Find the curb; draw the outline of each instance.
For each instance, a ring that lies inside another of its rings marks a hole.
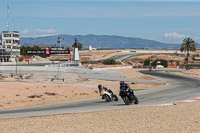
[[[186,100],[178,102],[177,102],[166,104],[153,105],[145,106],[138,107],[138,108],[147,107],[153,107],[164,106],[175,105],[180,104],[189,103],[193,102],[200,101],[200,97],[197,97],[197,98]]]

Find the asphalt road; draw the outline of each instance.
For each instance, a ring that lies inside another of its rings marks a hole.
[[[125,59],[131,56],[135,55],[137,54],[124,54],[120,55],[117,55],[111,59],[115,60],[119,60],[117,61]]]
[[[106,80],[113,81],[119,81],[123,80],[127,82],[152,82],[157,83],[160,81],[153,80],[149,80],[135,79],[131,79],[124,77],[123,77],[121,72],[117,72],[101,71],[97,71],[89,69],[85,69],[70,67],[60,67],[59,70],[65,73],[72,73],[77,74],[85,78],[92,79]],[[45,67],[23,66],[18,66],[17,68],[18,74],[35,73],[47,73],[56,72],[58,71],[58,67]],[[14,66],[0,66],[0,72],[7,73],[7,74],[12,73],[16,74],[16,67]]]
[[[118,102],[107,102],[103,101],[100,97],[95,99],[65,103],[47,105],[21,109],[9,110],[4,111],[0,111],[0,118],[14,118],[19,117],[40,116],[46,115],[61,114],[71,113],[88,112],[107,110],[120,109],[133,108],[141,106],[149,106],[153,105],[166,104],[176,102],[193,98],[198,97],[200,96],[200,80],[174,75],[161,71],[142,71],[142,73],[150,75],[156,77],[160,80],[167,83],[167,86],[160,88],[136,92],[135,93],[136,95],[139,99],[140,103],[137,105],[131,104],[133,105],[125,105],[120,97]]]

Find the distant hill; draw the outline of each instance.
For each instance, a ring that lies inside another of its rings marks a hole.
[[[63,34],[63,35],[50,36],[42,37],[38,37],[33,39],[33,40],[30,38],[21,38],[21,45],[27,45],[31,46],[32,44],[42,46],[53,46],[57,45],[58,36],[61,37],[61,45],[68,46],[72,46],[72,45],[74,42],[75,38],[77,38],[78,42],[82,43],[84,48],[88,48],[89,45],[92,45],[92,47],[101,48],[105,49],[108,48],[135,48],[162,49],[178,49],[180,48],[180,44],[169,44],[156,41],[152,40],[137,38],[130,37],[126,37],[110,35],[94,35],[92,34],[83,36],[81,35],[67,35]],[[63,39],[64,37],[64,41]]]

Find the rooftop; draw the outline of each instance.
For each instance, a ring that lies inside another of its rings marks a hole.
[[[17,31],[2,31],[2,33],[20,33]]]

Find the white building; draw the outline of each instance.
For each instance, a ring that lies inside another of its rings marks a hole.
[[[96,48],[93,48],[92,45],[89,45],[89,51],[96,50]]]
[[[0,58],[1,56],[0,61],[3,62],[9,62],[11,57],[15,57],[17,54],[19,57],[20,53],[20,37],[19,39],[20,35],[19,32],[15,31],[3,31],[1,34],[0,40],[1,38],[0,49]]]

